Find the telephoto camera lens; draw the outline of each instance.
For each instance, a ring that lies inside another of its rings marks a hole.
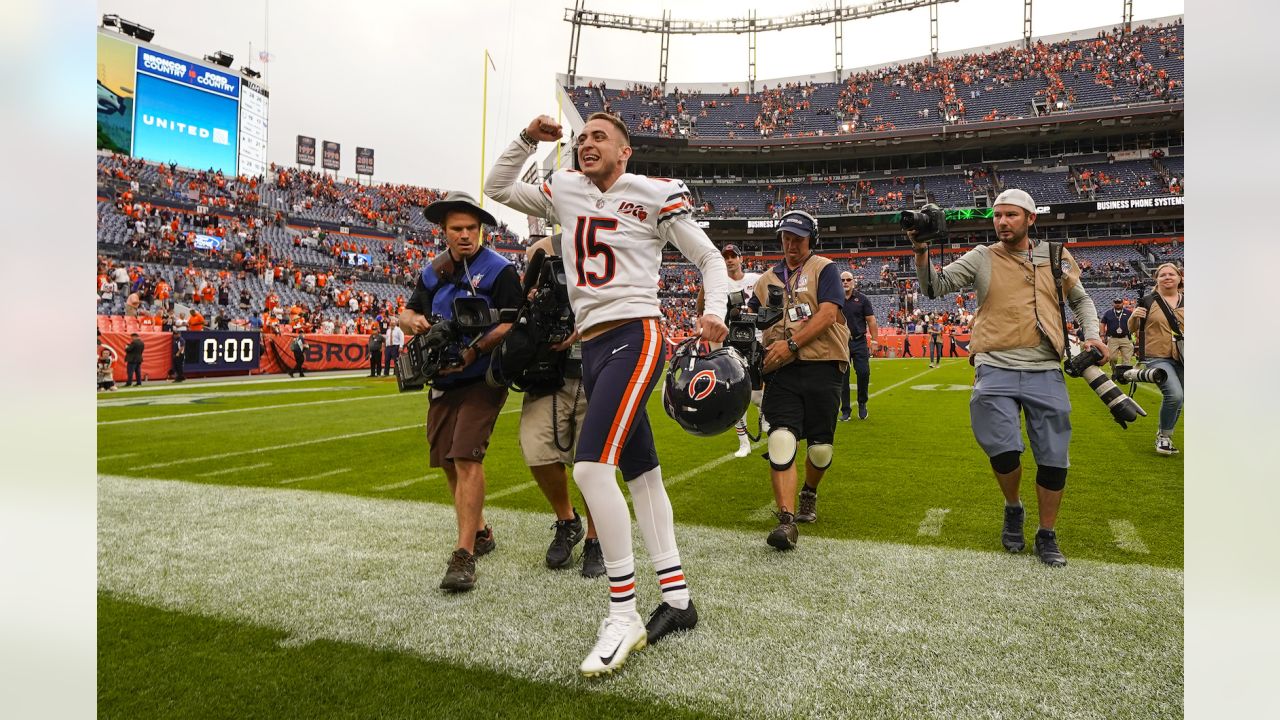
[[[1091,365],[1080,370],[1080,376],[1084,378],[1099,397],[1108,407],[1117,423],[1127,430],[1127,423],[1136,421],[1138,416],[1146,417],[1147,413],[1132,399],[1128,396],[1097,366]]]
[[[1167,378],[1167,372],[1160,368],[1148,368],[1140,369],[1127,366],[1117,366],[1114,378],[1117,382],[1132,383],[1138,382],[1159,384],[1165,382]]]

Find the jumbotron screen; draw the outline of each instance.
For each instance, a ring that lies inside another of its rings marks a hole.
[[[242,174],[259,175],[265,171],[267,136],[267,89],[244,80],[235,71],[194,60],[102,29],[98,35],[97,92],[98,148],[198,170],[219,170],[228,175]]]

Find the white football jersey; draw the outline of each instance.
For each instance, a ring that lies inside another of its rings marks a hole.
[[[677,222],[690,222],[691,204],[689,192],[683,181],[655,178],[625,173],[603,194],[582,172],[566,169],[555,172],[540,187],[563,228],[561,243],[570,301],[581,331],[608,321],[661,316],[657,285],[662,249],[673,235],[660,233],[660,226]],[[692,248],[678,248],[688,256]]]
[[[740,280],[729,279],[730,288],[729,289],[730,293],[736,292],[740,290],[744,291],[744,296],[749,300],[755,293],[755,286],[762,274],[754,272],[745,272],[744,277]]]

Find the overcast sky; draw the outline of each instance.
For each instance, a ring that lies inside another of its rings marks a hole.
[[[155,29],[154,44],[199,58],[217,49],[234,54],[238,68],[251,58],[254,68],[263,70],[256,54],[266,46],[272,56],[264,71],[271,91],[268,160],[292,165],[296,134],[342,143],[342,176],[354,175],[355,146],[376,149],[376,180],[479,192],[485,49],[497,66],[488,75],[487,165],[537,113],[556,114],[555,74],[567,71],[570,25],[562,19],[572,0],[472,0],[468,2],[280,0],[267,0],[227,0],[196,14],[189,4],[154,0],[101,0],[98,13],[113,13]],[[844,23],[844,69],[884,64],[929,53],[929,13],[924,9]],[[939,6],[939,44],[942,52],[1008,42],[1022,37],[1023,0],[960,0]],[[656,82],[660,45],[658,35],[584,28],[579,46],[578,75]],[[748,44],[746,36],[672,36],[668,83],[747,81]],[[834,64],[834,29],[826,26],[758,35],[757,80],[832,71]],[[674,19],[719,19],[745,16],[753,8],[763,18],[833,6],[831,0],[631,2],[623,0],[587,0],[586,9],[655,17],[670,8]],[[1119,24],[1121,0],[1035,0],[1032,32],[1038,36]],[[1135,20],[1183,14],[1183,0],[1134,0]],[[528,233],[521,214],[485,203],[521,235]]]

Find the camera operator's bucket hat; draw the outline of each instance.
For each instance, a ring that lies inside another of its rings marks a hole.
[[[451,211],[459,211],[468,212],[474,215],[484,224],[492,227],[498,224],[495,218],[481,207],[471,195],[463,191],[449,191],[444,197],[428,205],[424,210],[424,217],[432,222],[442,226],[446,215]]]

